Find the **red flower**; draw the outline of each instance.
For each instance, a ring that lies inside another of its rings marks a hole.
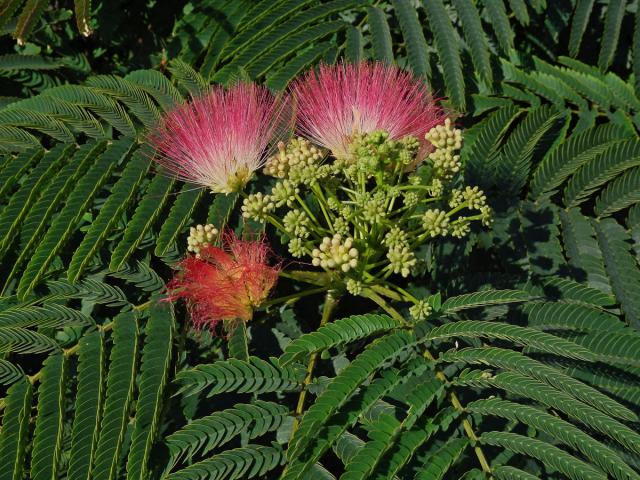
[[[213,329],[219,321],[232,320],[247,321],[251,319],[255,308],[259,307],[269,294],[276,282],[280,270],[279,266],[270,266],[267,262],[271,251],[264,241],[241,240],[232,233],[224,235],[223,247],[205,246],[200,251],[200,259],[191,256],[179,263],[179,272],[167,286],[169,293],[168,300],[186,299],[194,323],[197,328],[205,326]]]

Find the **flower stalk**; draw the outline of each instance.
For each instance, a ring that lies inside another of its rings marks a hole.
[[[292,439],[297,430],[304,411],[305,402],[309,384],[312,382],[314,369],[317,361],[318,352],[312,352],[308,359],[306,373],[296,406],[294,422],[291,435]],[[338,303],[339,299],[336,292],[331,290],[326,293],[324,303],[322,309],[322,317],[318,328],[321,328],[329,322],[334,311]]]

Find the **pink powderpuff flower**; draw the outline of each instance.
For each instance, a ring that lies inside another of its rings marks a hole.
[[[223,248],[207,245],[200,250],[200,259],[190,255],[178,265],[178,274],[167,285],[169,302],[184,298],[191,313],[193,323],[197,328],[208,327],[213,331],[220,321],[248,321],[252,318],[254,309],[261,305],[275,285],[280,271],[280,266],[270,266],[268,262],[271,251],[264,240],[242,240],[232,233],[226,233],[223,238]]]
[[[277,140],[284,130],[282,119],[287,102],[272,95],[266,88],[254,84],[240,83],[230,88],[214,87],[206,94],[168,112],[148,138],[148,142],[156,151],[155,161],[176,178],[209,188],[216,193],[230,193],[242,189],[256,170],[261,168],[269,155],[268,147],[271,142]]]
[[[354,134],[383,130],[389,133],[389,138],[393,140],[412,135],[424,143],[424,136],[433,127],[445,121],[445,114],[435,101],[428,87],[420,80],[394,66],[363,62],[358,64],[321,65],[318,72],[311,71],[292,84],[291,91],[297,102],[297,115],[298,127],[302,134],[319,145],[330,149],[337,158],[349,158],[349,145]]]

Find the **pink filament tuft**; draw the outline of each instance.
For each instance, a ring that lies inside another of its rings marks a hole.
[[[322,65],[317,73],[312,71],[293,83],[291,90],[297,102],[298,127],[301,133],[317,144],[329,149],[338,157],[347,157],[349,153],[349,144],[354,134],[383,130],[389,133],[390,139],[398,139],[411,134],[422,142],[426,133],[433,127],[444,122],[445,115],[434,99],[432,93],[423,82],[397,67],[376,63],[363,63],[356,64],[340,64],[332,66]]]
[[[213,86],[208,93],[168,112],[157,127],[148,137],[148,141],[156,152],[155,160],[170,174],[176,178],[209,188],[216,192],[228,193],[237,189],[234,182],[243,184],[257,170],[262,166],[269,153],[268,146],[283,133],[283,120],[287,102],[275,97],[264,87],[253,84],[240,83],[228,89]]]

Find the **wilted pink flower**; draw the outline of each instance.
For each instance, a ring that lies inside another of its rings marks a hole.
[[[217,193],[229,193],[242,189],[257,169],[261,168],[268,155],[267,146],[278,136],[285,102],[275,98],[266,88],[252,84],[240,83],[228,89],[213,87],[208,93],[170,111],[150,135],[148,141],[156,151],[156,161],[176,178],[207,187]]]
[[[275,284],[280,270],[279,266],[270,266],[268,262],[270,250],[267,244],[260,240],[241,240],[232,233],[227,233],[224,237],[223,248],[207,245],[200,250],[199,257],[189,256],[178,265],[179,272],[167,286],[169,294],[168,300],[185,299],[196,327],[208,327],[213,329],[219,321],[247,321],[251,319],[255,308],[260,306],[267,297]]]
[[[380,63],[362,63],[357,64],[340,64],[333,66],[321,65],[318,73],[310,71],[300,79],[294,82],[291,89],[297,101],[298,126],[302,133],[316,143],[329,149],[338,157],[348,157],[350,140],[355,133],[367,133],[378,130],[387,130],[391,139],[398,139],[411,134],[422,142],[426,133],[433,127],[443,122],[445,114],[436,103],[428,87],[420,80],[394,66],[390,66]]]

